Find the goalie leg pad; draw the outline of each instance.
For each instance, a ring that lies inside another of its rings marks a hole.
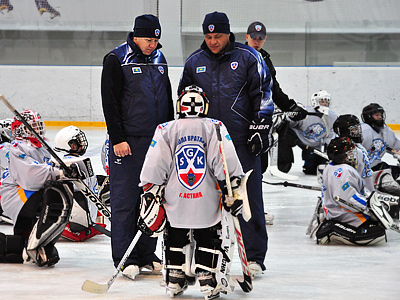
[[[15,235],[6,235],[2,233],[0,233],[0,263],[21,263],[23,262],[22,255],[25,240],[21,236]]]
[[[36,263],[40,266],[46,264],[46,261],[43,261],[43,257],[47,258],[53,254],[54,252],[53,248],[55,243],[61,235],[68,221],[70,215],[73,198],[73,188],[72,183],[58,182],[47,182],[45,185],[45,189],[43,195],[43,206],[39,218],[34,227],[29,237],[26,251],[28,256]],[[43,251],[46,254],[43,256]]]
[[[400,185],[393,177],[390,169],[384,169],[372,173],[375,178],[374,181],[374,185],[376,189],[382,192],[397,196],[400,196]]]
[[[89,231],[91,222],[90,217],[89,209],[87,200],[84,195],[80,192],[74,192],[74,196],[73,203],[69,220],[69,227],[72,232],[75,233],[83,231]]]

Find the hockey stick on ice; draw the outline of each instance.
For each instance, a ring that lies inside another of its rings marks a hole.
[[[304,149],[308,149],[310,150],[319,156],[329,161],[328,155],[325,153],[311,146],[308,146],[304,144],[297,139],[296,141],[296,145],[300,147],[300,148],[306,150]]]
[[[269,150],[269,160],[270,160],[268,169],[271,175],[282,178],[282,179],[294,181],[298,180],[298,176],[288,174],[283,172],[278,169],[278,134],[273,132],[274,144]]]
[[[133,249],[137,243],[142,234],[142,233],[139,229],[136,234],[125,253],[123,256],[114,273],[111,277],[106,284],[101,284],[88,280],[86,280],[82,286],[82,290],[88,292],[98,294],[102,294],[107,292],[115,280],[125,263],[127,259],[133,250]]]
[[[294,187],[298,188],[307,189],[318,191],[320,191],[322,190],[321,187],[305,185],[300,184],[292,183],[286,181],[282,182],[268,182],[263,180],[262,182],[271,185],[282,185],[286,187],[291,186],[289,187]]]
[[[238,218],[230,214],[233,219],[237,241],[239,255],[241,262],[242,269],[244,278],[243,283],[237,280],[241,288],[245,292],[250,292],[252,289],[252,281],[249,269],[248,262],[244,245],[241,231],[240,224]],[[218,142],[223,164],[224,171],[226,184],[229,198],[233,200],[233,195],[232,188],[230,182],[230,178],[223,145],[222,138],[220,130],[220,124],[215,124],[217,134]]]
[[[358,207],[355,206],[347,201],[343,199],[338,196],[334,196],[334,200],[351,208],[354,209],[363,214],[371,217],[372,219],[380,221],[382,224],[386,229],[390,229],[399,233],[400,233],[400,228],[398,224],[396,224],[386,210],[382,207],[380,207],[380,212],[381,210],[380,216],[378,217],[376,212],[371,209],[371,212],[363,210]]]
[[[70,174],[71,170],[57,154],[53,150],[34,129],[30,125],[2,94],[0,94],[0,98],[3,102],[25,126],[35,137],[50,154],[59,164],[60,166],[66,174]],[[99,211],[111,222],[111,213],[109,209],[102,203],[94,192],[87,186],[85,182],[80,179],[70,179],[76,186],[84,195],[88,199],[93,202]]]

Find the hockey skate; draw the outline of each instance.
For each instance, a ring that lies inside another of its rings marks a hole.
[[[163,275],[161,274],[162,268],[162,264],[158,261],[154,261],[144,266],[140,267],[140,274],[145,275]]]
[[[274,217],[274,215],[270,213],[265,213],[265,224],[268,225],[273,225]]]
[[[264,273],[263,272],[261,266],[256,262],[249,262],[248,265],[250,274],[252,279],[254,279],[256,275],[260,275]]]
[[[170,297],[173,298],[182,294],[188,288],[188,284],[186,279],[185,277],[185,273],[181,270],[180,270],[173,269],[169,270],[168,278],[169,280],[168,284],[166,288],[170,291]]]
[[[0,0],[0,12],[3,13],[5,13],[2,11],[5,11],[7,13],[13,10],[13,6],[9,3],[9,0]]]
[[[45,13],[49,13],[50,15],[50,19],[54,19],[56,17],[60,16],[60,13],[51,6],[47,1],[48,0],[35,0],[36,5],[39,13],[42,15]]]
[[[216,289],[217,285],[217,282],[214,276],[216,276],[215,275],[208,271],[204,271],[206,272],[199,272],[197,273],[199,282],[200,284],[200,290],[203,295],[204,295],[206,300],[208,300],[215,299],[219,297],[221,291]]]
[[[139,267],[136,265],[127,265],[129,266],[124,266],[122,270],[122,275],[132,280],[134,280],[136,276],[140,273]]]

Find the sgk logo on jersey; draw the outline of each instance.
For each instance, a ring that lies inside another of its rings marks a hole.
[[[232,70],[236,70],[238,66],[238,62],[231,62],[231,66],[230,64]]]
[[[164,74],[164,68],[161,66],[159,66],[158,69],[161,74]]]
[[[205,153],[203,148],[199,145],[184,145],[179,151],[175,153],[175,161],[177,172],[178,179],[181,184],[186,188],[190,190],[194,189],[201,183],[205,176],[206,172]]]

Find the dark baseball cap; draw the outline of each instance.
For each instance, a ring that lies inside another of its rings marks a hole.
[[[247,33],[248,34],[250,34],[251,38],[261,37],[263,40],[266,36],[266,29],[263,23],[262,23],[258,21],[252,23],[248,26]]]

